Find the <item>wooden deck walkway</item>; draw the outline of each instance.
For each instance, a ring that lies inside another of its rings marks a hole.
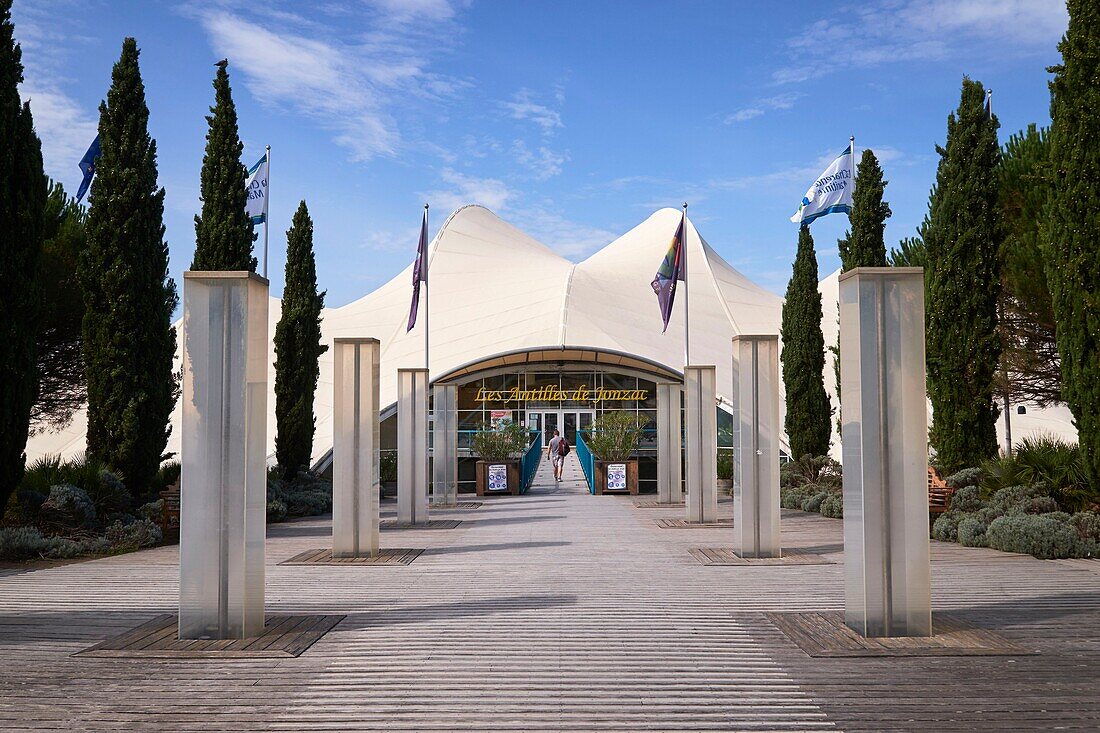
[[[174,546],[40,570],[0,572],[0,730],[323,731],[813,731],[1100,730],[1100,574],[1089,566],[933,543],[934,608],[1001,634],[1040,654],[1020,657],[810,658],[765,617],[766,611],[838,611],[843,604],[841,522],[799,512],[784,512],[784,544],[836,564],[739,567],[702,565],[689,550],[730,546],[729,528],[670,531],[657,528],[654,518],[682,516],[683,509],[637,509],[630,497],[589,496],[574,461],[559,486],[543,472],[527,496],[487,498],[481,508],[433,512],[436,519],[461,519],[454,529],[396,529],[382,534],[384,547],[426,549],[410,566],[279,565],[298,554],[329,545],[329,521],[311,520],[272,526],[267,547],[267,613],[345,615],[339,624],[295,659],[117,659],[70,655],[176,608],[178,551]],[[396,505],[386,502],[383,515],[393,517]]]

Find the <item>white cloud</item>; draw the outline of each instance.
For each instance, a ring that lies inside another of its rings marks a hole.
[[[880,0],[837,10],[837,17],[815,21],[787,42],[791,64],[774,72],[773,79],[779,83],[801,82],[850,68],[867,68],[898,61],[932,61],[947,58],[960,49],[969,53],[1004,54],[1008,46],[1015,53],[1052,49],[1067,26],[1066,4],[1058,0]]]
[[[493,178],[482,178],[465,175],[451,169],[444,169],[441,174],[441,178],[446,187],[426,194],[426,200],[435,208],[449,212],[468,204],[480,204],[499,214],[507,209],[509,201],[515,197],[515,193],[503,181]]]
[[[37,134],[42,142],[43,161],[46,174],[65,185],[66,191],[73,195],[82,176],[77,165],[98,133],[98,123],[87,110],[58,88],[38,88],[25,83],[20,90],[22,98],[29,101]]]
[[[529,149],[523,140],[515,140],[513,144],[513,152],[516,162],[533,173],[536,180],[545,180],[558,175],[562,172],[562,166],[569,158],[567,153],[558,154],[543,144],[534,150]]]
[[[750,105],[734,112],[727,116],[724,121],[726,125],[750,120],[762,116],[770,111],[791,109],[797,100],[804,95],[797,93],[785,93],[766,98],[757,100]]]
[[[395,108],[426,102],[437,102],[468,86],[466,82],[429,71],[435,56],[446,47],[455,15],[454,4],[443,0],[370,0],[366,4],[367,21],[374,30],[366,34],[353,32],[362,24],[340,15],[327,25],[319,13],[298,24],[264,22],[266,17],[246,17],[221,5],[190,8],[188,12],[198,18],[217,54],[230,58],[230,71],[240,70],[250,92],[262,104],[285,109],[311,119],[331,133],[335,142],[349,150],[353,161],[366,161],[378,155],[395,155],[405,144],[394,113]],[[289,26],[298,31],[277,32],[268,28]]]
[[[600,249],[619,237],[621,233],[595,226],[567,219],[552,208],[552,204],[526,206],[521,212],[517,212],[512,222],[533,237],[564,257],[576,260],[581,259]]]
[[[510,111],[514,119],[521,120],[529,120],[542,129],[544,134],[550,134],[557,128],[563,128],[564,126],[559,112],[536,102],[532,98],[532,93],[527,89],[521,89],[513,95],[512,101],[500,103],[503,108]],[[564,100],[564,94],[559,86],[554,95],[559,104]]]

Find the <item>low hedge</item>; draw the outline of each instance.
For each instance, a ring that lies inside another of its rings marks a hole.
[[[1096,553],[1096,543],[1082,538],[1070,515],[1062,512],[1054,512],[1036,515],[1008,515],[997,518],[990,524],[986,534],[989,547],[1003,551],[1030,554],[1041,559],[1053,559],[1088,556]]]

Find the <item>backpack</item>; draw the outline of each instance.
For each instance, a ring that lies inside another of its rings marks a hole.
[[[563,457],[568,455],[570,448],[568,442],[563,437],[559,443],[558,450],[559,455]]]

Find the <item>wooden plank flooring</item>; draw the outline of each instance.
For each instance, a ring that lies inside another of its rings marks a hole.
[[[702,567],[688,550],[732,544],[728,526],[681,532],[660,530],[653,518],[684,518],[684,508],[635,511],[631,502],[589,496],[573,461],[561,486],[539,478],[527,495],[489,500],[475,513],[432,510],[433,519],[464,518],[460,526],[442,531],[396,530],[386,533],[386,546],[426,548],[413,564],[364,569],[278,564],[331,541],[327,519],[271,526],[267,546],[267,611],[274,615],[343,615],[347,617],[297,657],[260,659],[117,659],[70,655],[175,610],[178,591],[178,552],[171,547],[0,576],[0,730],[6,731],[611,731],[961,731],[1100,730],[1100,573],[1067,564],[933,542],[933,607],[1040,654],[1005,657],[970,656],[838,658],[808,656],[764,615],[769,612],[835,612],[843,608],[842,522],[800,512],[783,512],[784,547],[820,555],[837,564],[747,568]],[[733,506],[723,502],[719,515],[728,519]],[[395,505],[386,501],[383,516],[393,518]]]
[[[791,565],[813,565],[832,564],[831,560],[826,559],[820,555],[795,549],[785,549],[781,557],[769,558],[745,558],[738,556],[732,547],[708,547],[704,548],[690,548],[689,553],[704,565],[733,566],[768,566]]]
[[[453,529],[459,526],[463,520],[455,519],[430,519],[426,522],[418,523],[399,522],[397,519],[386,519],[380,521],[380,530],[430,530]],[[438,508],[433,511],[447,511]]]
[[[659,518],[653,521],[659,528],[666,529],[720,529],[724,528],[728,529],[734,527],[732,519],[719,519],[713,522],[701,523],[690,522],[686,519],[681,517],[670,517],[666,518]]]

